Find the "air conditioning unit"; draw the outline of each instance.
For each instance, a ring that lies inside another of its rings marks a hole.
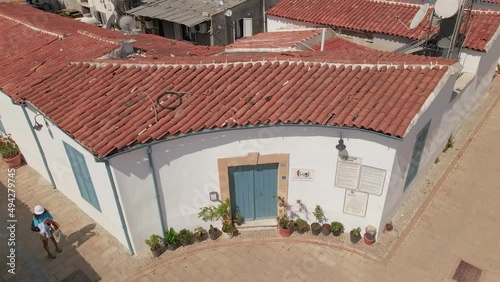
[[[195,29],[198,33],[205,34],[208,32],[208,26],[206,22],[199,24],[195,26]]]
[[[154,24],[153,20],[144,20],[144,24],[146,29],[154,29]]]

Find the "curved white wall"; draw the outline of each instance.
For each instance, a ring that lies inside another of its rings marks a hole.
[[[313,221],[312,211],[317,203],[322,206],[329,221],[342,221],[347,230],[359,226],[363,228],[368,225],[379,226],[395,154],[395,148],[401,141],[381,135],[354,130],[342,130],[342,135],[349,155],[363,158],[363,164],[387,170],[382,196],[370,195],[366,216],[360,217],[343,213],[345,190],[334,186],[338,153],[336,148],[341,131],[338,129],[307,126],[279,126],[275,127],[223,131],[194,135],[153,145],[153,158],[158,180],[158,184],[166,228],[172,227],[178,231],[183,228],[208,227],[210,223],[203,222],[197,215],[200,207],[212,204],[209,200],[209,192],[214,191],[220,192],[217,158],[221,158],[246,156],[249,152],[257,152],[262,155],[273,154],[290,154],[290,168],[304,168],[315,169],[315,182],[305,182],[289,180],[289,202],[294,204],[298,198],[305,203],[309,211],[308,220]],[[138,253],[147,250],[144,240],[154,233],[160,234],[159,219],[152,180],[148,174],[149,166],[147,160],[146,147],[111,159],[112,166],[128,222],[133,238],[134,247]],[[220,226],[218,221],[213,225]]]

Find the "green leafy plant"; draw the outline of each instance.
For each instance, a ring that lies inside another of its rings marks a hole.
[[[448,149],[453,148],[454,144],[453,134],[452,136],[451,134],[443,150],[443,153],[445,153]]]
[[[324,212],[320,205],[316,205],[315,210],[314,208],[313,214],[315,217],[317,222],[322,223],[324,219]]]
[[[298,232],[301,233],[307,232],[309,229],[309,224],[305,220],[298,218],[300,219],[295,220],[294,225]]]
[[[330,226],[332,232],[340,232],[344,230],[344,228],[343,224],[337,221],[335,221],[331,223]]]
[[[233,222],[239,226],[240,226],[244,223],[244,219],[241,215],[240,213],[237,213],[233,215]]]
[[[193,238],[193,234],[190,230],[186,229],[181,229],[183,230],[179,231],[179,240],[183,245],[188,244],[190,243],[192,238]]]
[[[149,246],[151,251],[155,251],[159,249],[160,249],[161,245],[160,246],[161,238],[159,235],[154,234],[150,236],[150,238],[145,240],[145,243]]]
[[[164,237],[165,244],[170,245],[177,245],[179,241],[179,236],[177,232],[172,228],[170,228],[165,234],[165,239]]]
[[[359,227],[357,228],[353,228],[351,231],[351,232],[354,236],[359,237],[361,236],[360,231],[361,233],[361,228]]]
[[[222,230],[225,233],[230,234],[234,234],[234,232],[236,229],[232,222],[228,221],[227,221],[223,223]]]
[[[214,221],[221,220],[221,218],[224,222],[226,220],[230,220],[230,206],[231,206],[229,198],[228,198],[224,201],[219,201],[219,205],[217,206],[212,205],[200,208],[200,210],[198,214],[199,218],[207,222],[209,221],[213,222]]]
[[[434,163],[437,164],[440,162],[439,156],[438,158],[436,158]]]
[[[201,239],[204,235],[205,233],[206,235],[206,230],[202,227],[198,227],[194,229],[194,237],[197,239]]]
[[[10,134],[6,135],[1,135],[0,133],[0,152],[1,156],[5,159],[10,159],[18,155],[20,151],[18,146],[14,140],[12,138]]]

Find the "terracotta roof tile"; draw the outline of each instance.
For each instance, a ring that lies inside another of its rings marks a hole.
[[[414,3],[407,3],[396,1],[364,0],[281,0],[267,12],[268,15],[322,25],[326,25],[358,31],[386,34],[416,40],[425,38],[429,24],[429,16],[432,8],[428,10],[428,14],[417,28],[409,31],[401,22],[408,26],[421,5]],[[479,51],[485,51],[488,43],[493,39],[500,25],[500,11],[496,10],[491,11],[482,9],[473,9],[472,26],[462,47]]]
[[[231,44],[226,47],[226,50],[235,49],[245,49],[268,48],[295,48],[299,44],[304,42],[307,40],[315,37],[321,35],[322,31],[321,29],[307,29],[303,30],[289,30],[277,31],[261,33],[248,37],[242,38]]]

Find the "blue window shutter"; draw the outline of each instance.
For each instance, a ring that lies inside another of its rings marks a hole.
[[[66,151],[78,186],[80,191],[81,196],[98,210],[101,211],[100,207],[90,175],[83,154],[79,152],[63,141],[63,143]]]
[[[422,129],[417,135],[413,151],[409,169],[407,175],[405,184],[404,191],[414,179],[417,175],[421,159],[424,149],[430,125],[430,120]]]
[[[0,132],[4,132],[2,133],[7,134],[5,129],[1,121],[0,122]]]

